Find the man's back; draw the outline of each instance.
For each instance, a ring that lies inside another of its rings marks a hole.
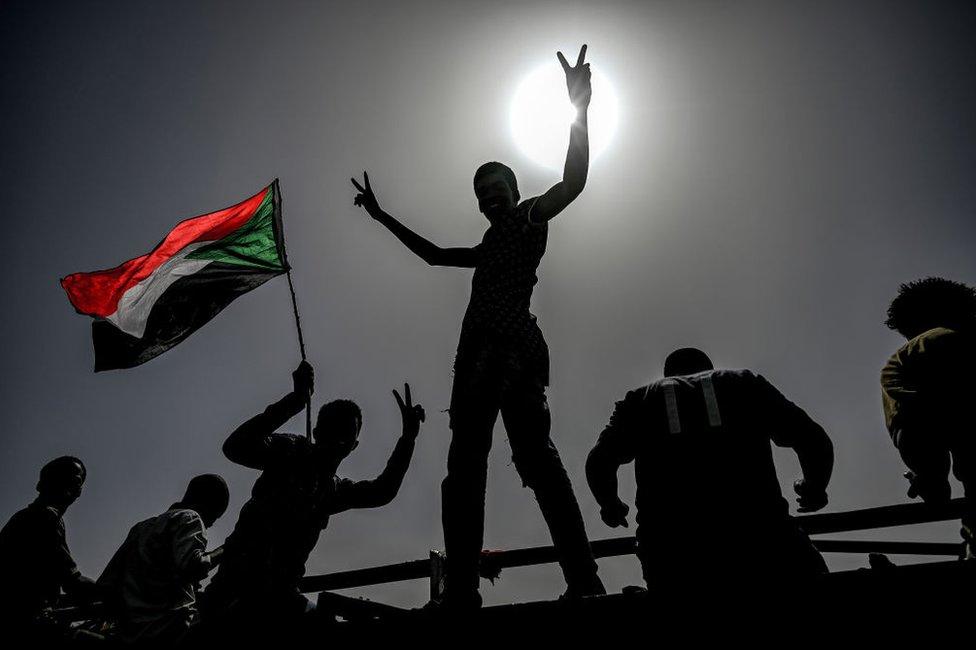
[[[802,544],[791,523],[775,469],[770,442],[796,449],[806,467],[825,487],[833,458],[830,443],[821,427],[759,375],[747,370],[711,370],[691,375],[669,377],[629,393],[617,406],[590,459],[612,465],[634,461],[637,481],[638,534],[644,558],[707,557],[710,562],[773,562],[780,548]]]
[[[768,410],[782,408],[771,391],[775,391],[765,380],[746,370],[719,370],[661,380],[637,392],[635,408],[643,430],[633,430],[640,506],[656,509],[704,508],[719,496],[733,507],[718,514],[748,518],[776,516],[786,513],[788,508],[782,495],[771,453],[770,439],[777,434],[770,425]]]
[[[199,514],[189,509],[174,507],[161,514],[138,523],[130,531],[126,539],[107,565],[98,583],[111,591],[120,602],[126,620],[136,623],[144,623],[166,617],[188,620],[193,613],[195,600],[195,583],[206,576],[206,571],[201,569],[201,559],[206,549],[205,526]]]

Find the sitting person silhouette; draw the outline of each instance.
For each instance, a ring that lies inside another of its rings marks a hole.
[[[229,491],[223,478],[214,474],[202,474],[191,479],[182,498],[162,513],[134,525],[97,580],[118,619],[117,639],[128,644],[163,646],[171,646],[183,640],[198,619],[196,604],[197,586],[219,562],[221,549],[207,552],[206,530],[225,513],[229,500]]]
[[[67,546],[63,517],[68,508],[80,497],[88,473],[82,461],[72,456],[61,456],[42,466],[37,487],[38,496],[30,505],[14,514],[0,531],[0,574],[4,581],[0,614],[15,630],[28,631],[38,640],[59,638],[66,631],[46,615],[44,611],[61,604],[62,592],[75,602],[95,601],[99,595],[92,580],[81,575]]]
[[[963,487],[970,504],[976,498],[976,437],[969,419],[969,401],[976,392],[976,378],[973,373],[976,363],[976,289],[959,282],[933,277],[903,284],[889,307],[886,325],[908,339],[889,359],[881,372],[881,390],[886,426],[896,447],[909,470],[906,476],[911,482],[909,496],[936,503],[948,501],[952,492],[948,478],[950,468]],[[962,522],[968,557],[973,557],[976,546],[976,508],[970,505]]]
[[[629,392],[616,406],[611,418],[588,457],[585,470],[590,487],[601,508],[601,517],[609,527],[627,526],[628,507],[617,495],[617,471],[620,466],[634,461],[637,487],[638,554],[646,583],[665,583],[672,588],[696,588],[701,577],[789,580],[811,578],[827,571],[823,559],[791,518],[777,478],[770,443],[795,450],[804,477],[794,483],[801,513],[818,510],[827,505],[826,489],[833,467],[833,446],[823,429],[761,376],[748,370],[715,370],[707,354],[692,347],[671,352],[665,363],[664,378]]]

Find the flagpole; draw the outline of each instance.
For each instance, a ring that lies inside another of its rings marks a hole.
[[[279,233],[281,240],[281,253],[287,269],[286,274],[290,293],[300,349],[301,358],[303,362],[307,361],[307,357],[295,290],[290,266],[287,262],[287,256],[285,249],[283,226],[280,221],[281,209],[281,195],[277,177],[272,183],[279,227]],[[306,437],[311,443],[312,439],[311,414],[311,393],[306,397],[305,420]]]
[[[293,310],[298,337],[302,362],[307,361],[307,358],[304,341],[299,312],[297,304],[297,299],[290,267],[286,273],[292,302]],[[306,433],[307,438],[311,441],[311,396],[308,395],[306,401],[305,415]]]

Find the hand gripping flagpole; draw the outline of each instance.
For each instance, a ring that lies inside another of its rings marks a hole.
[[[286,262],[287,269],[286,274],[290,293],[300,349],[301,358],[303,362],[307,360],[304,338],[302,330],[295,289],[291,272],[291,266]],[[305,425],[307,439],[311,442],[312,438],[311,417],[311,395],[306,396],[305,413]],[[281,215],[281,194],[278,185],[278,178],[273,183],[275,195],[274,198],[277,203],[277,214]],[[282,252],[285,250],[283,230],[283,224],[280,229]]]

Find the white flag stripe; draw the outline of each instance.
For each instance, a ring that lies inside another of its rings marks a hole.
[[[181,278],[198,272],[214,260],[189,260],[185,259],[191,252],[213,242],[205,241],[190,244],[157,268],[152,274],[125,292],[119,301],[116,312],[105,318],[122,331],[139,339],[144,335],[149,315],[154,305],[161,295],[173,284]]]

